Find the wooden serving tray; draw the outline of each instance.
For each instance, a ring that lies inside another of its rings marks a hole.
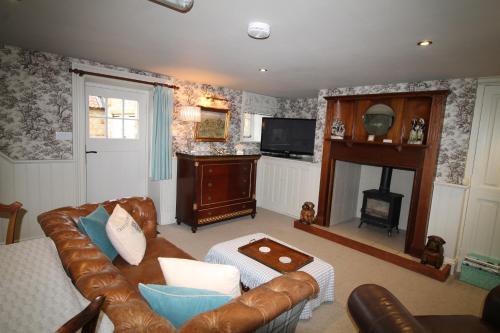
[[[237,248],[239,252],[273,269],[283,274],[283,273],[296,271],[314,260],[313,257],[272,240],[267,238],[263,238],[261,239]],[[285,256],[291,259],[291,263],[284,263],[280,262],[279,258]],[[271,249],[267,253],[259,251],[259,247],[267,247]]]

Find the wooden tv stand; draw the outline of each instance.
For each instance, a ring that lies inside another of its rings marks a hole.
[[[255,190],[256,182],[256,167],[260,155],[193,155],[181,153],[177,153],[177,190],[176,213],[177,224],[183,223],[191,226],[192,233],[196,232],[199,226],[210,224],[242,216],[249,215],[255,218],[256,210]]]

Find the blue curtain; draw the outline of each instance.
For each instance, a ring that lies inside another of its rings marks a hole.
[[[152,181],[171,179],[172,159],[171,128],[173,109],[173,94],[172,89],[168,89],[157,85],[154,89],[153,102],[153,121],[152,142],[151,165],[151,171]]]

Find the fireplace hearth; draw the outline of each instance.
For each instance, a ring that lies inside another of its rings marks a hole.
[[[392,234],[392,230],[394,229],[399,232],[398,228],[402,198],[405,197],[401,194],[390,192],[390,187],[393,168],[391,167],[383,167],[382,172],[379,189],[372,189],[363,191],[363,203],[361,211],[361,218],[359,228],[365,223],[381,227],[387,228],[389,238]]]

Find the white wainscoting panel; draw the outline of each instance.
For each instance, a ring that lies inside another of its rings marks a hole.
[[[359,215],[357,207],[358,195],[360,183],[360,176],[362,168],[361,164],[352,163],[341,161],[336,161],[335,169],[334,188],[330,221],[330,225],[341,223],[350,220]]]
[[[447,242],[444,246],[444,255],[449,260],[455,261],[457,257],[458,247],[458,243],[460,232],[465,196],[467,190],[466,186],[435,182],[434,185],[431,210],[429,219],[427,235],[436,235],[441,237]]]
[[[321,164],[289,159],[262,156],[258,163],[257,172],[257,181],[256,190],[257,206],[271,210],[294,218],[299,218],[302,204],[306,201],[312,201],[317,207],[321,168]]]
[[[176,192],[177,170],[177,159],[173,157],[172,164],[172,178],[169,180],[149,182],[148,196],[153,199],[158,215],[158,223],[162,225],[175,223],[176,221],[175,217],[176,213]]]
[[[21,221],[16,227],[16,235],[19,235],[19,240],[26,240],[41,237],[44,235],[37,221],[37,217],[40,213],[59,207],[76,205],[76,194],[75,165],[74,161],[14,161],[0,153],[0,200],[4,203],[10,203],[17,200],[23,204],[23,208],[26,212]],[[5,225],[3,222],[2,229],[0,229],[0,241],[5,242]]]

